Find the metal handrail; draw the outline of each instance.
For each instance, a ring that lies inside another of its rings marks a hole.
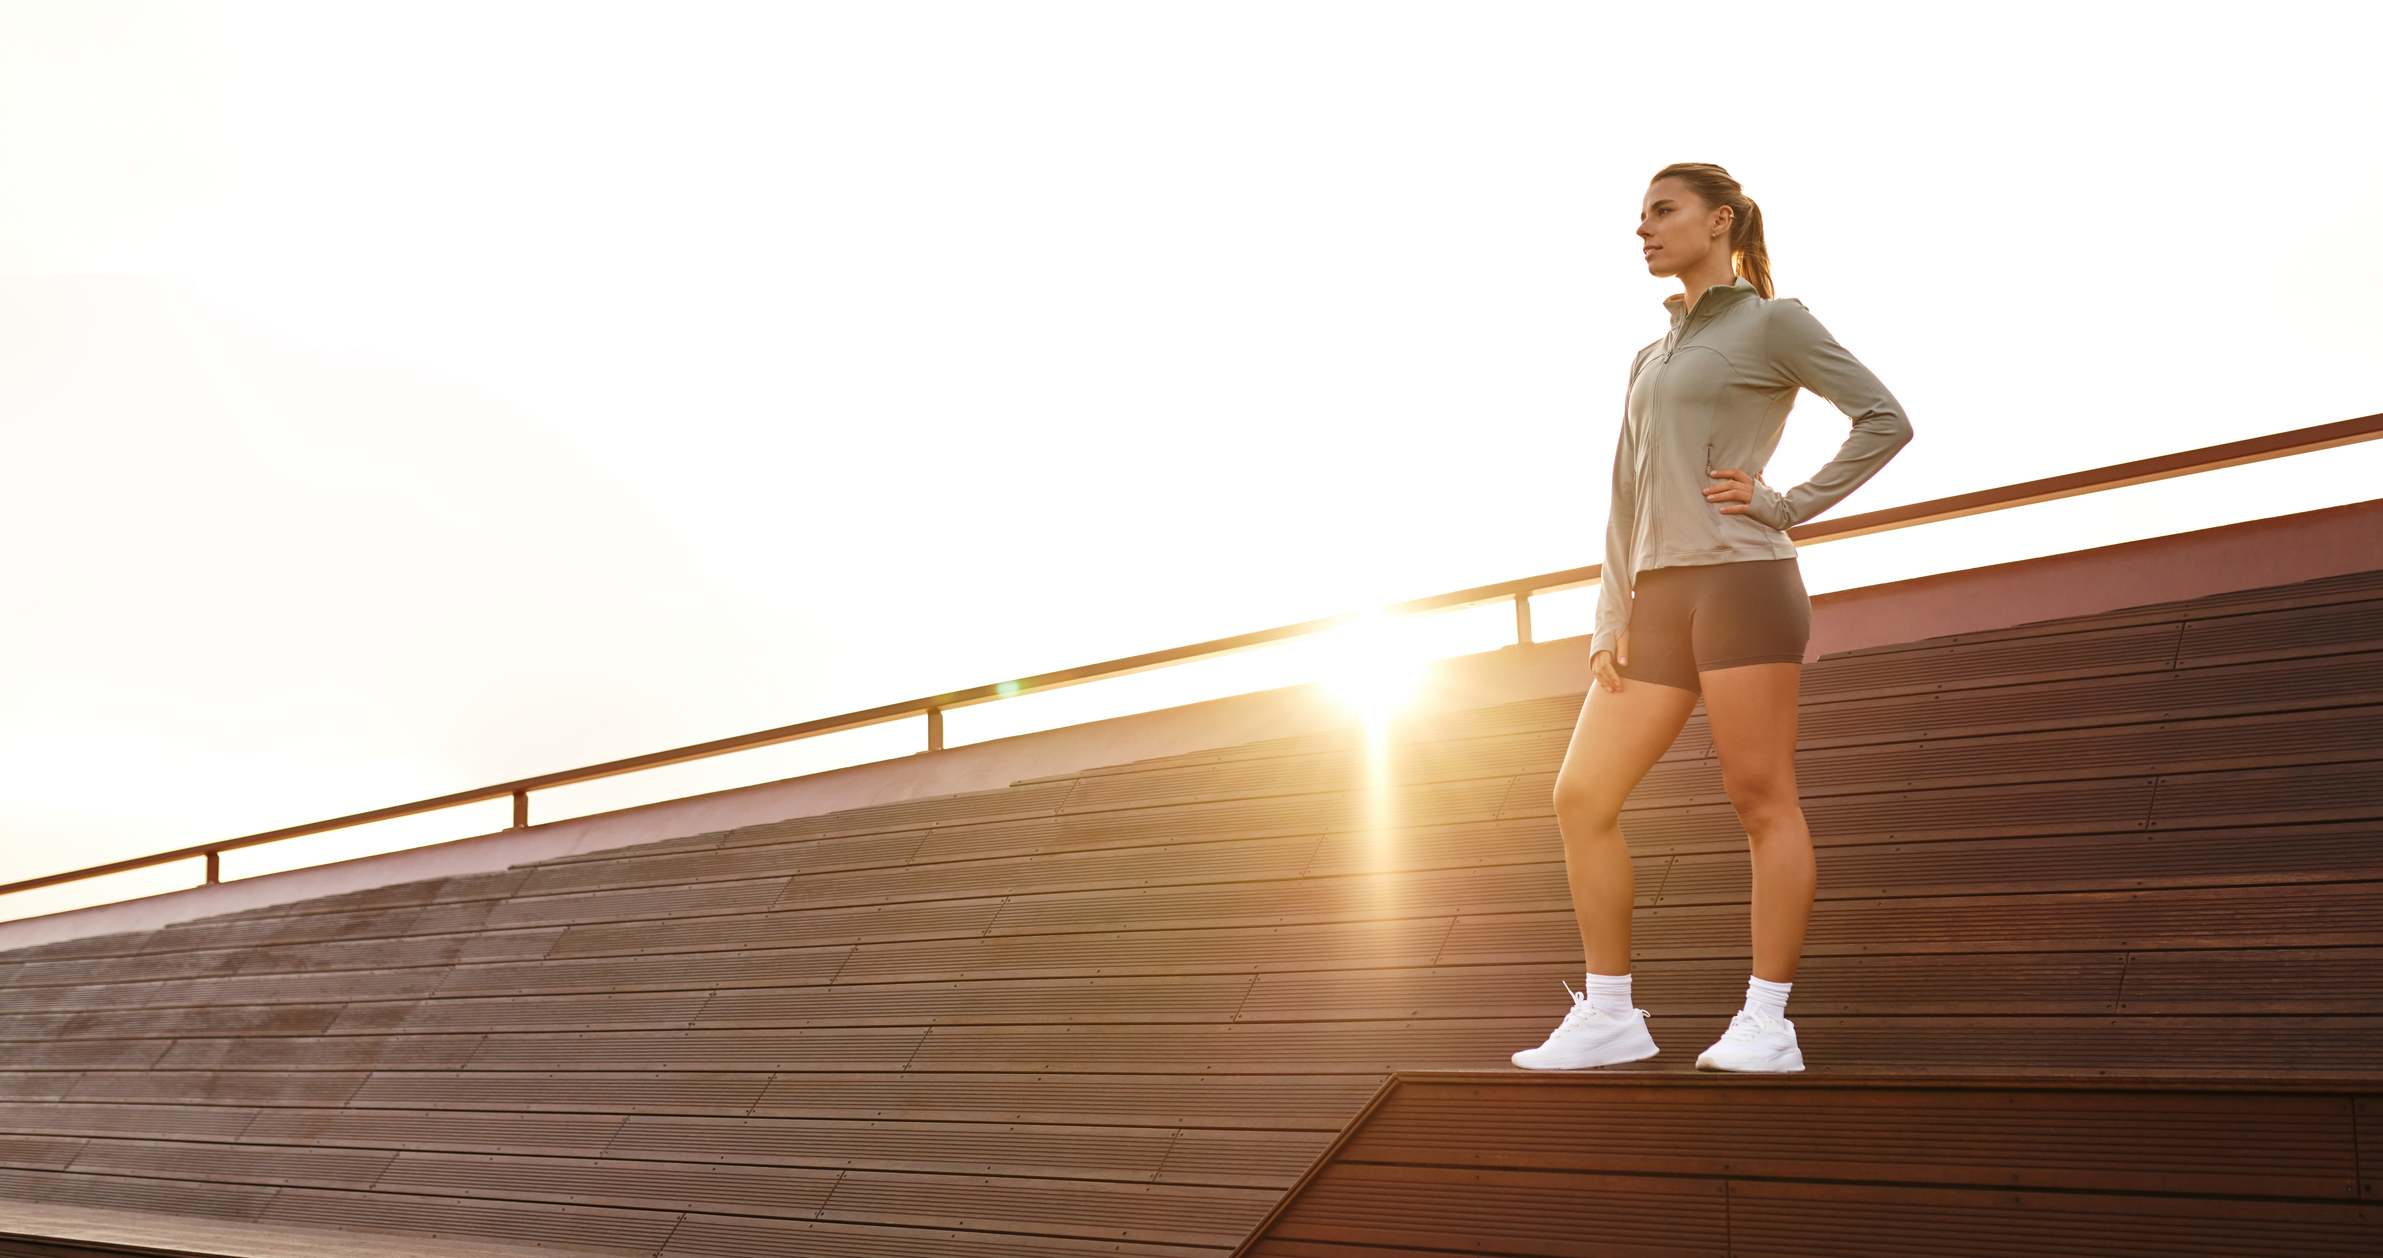
[[[1601,566],[1592,565],[1419,598],[1389,605],[910,700],[242,837],[0,885],[2,895],[204,856],[207,883],[219,882],[222,852],[511,796],[514,827],[527,826],[530,791],[569,785],[923,715],[927,718],[928,751],[942,750],[944,711],[1229,654],[1328,633],[1374,615],[1405,616],[1514,600],[1518,643],[1532,642],[1529,598],[1598,582]],[[2383,413],[1793,527],[1787,536],[1801,544],[1840,540],[2383,438]]]

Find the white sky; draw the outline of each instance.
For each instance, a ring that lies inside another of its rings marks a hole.
[[[1763,204],[1778,276],[1906,401],[1920,438],[1846,509],[1861,510],[2383,410],[2383,88],[2383,6],[1334,4],[144,3],[0,0],[0,727],[0,879],[78,866],[1007,677],[1596,560],[1623,373],[1663,318],[1629,232],[1646,175],[1669,160],[1721,160]],[[2383,452],[2364,447],[1811,551],[1816,590],[2373,498]],[[954,741],[1312,671],[1318,652],[1291,658],[954,714]],[[636,786],[643,798],[915,748],[916,728],[896,727]],[[233,874],[493,828],[483,811],[226,862]],[[1807,399],[1770,474],[1787,485],[1827,458],[1844,421]],[[1439,626],[1443,649],[1495,645],[1500,613]],[[628,800],[610,785],[538,800],[544,818]],[[1542,636],[1579,626],[1578,604],[1549,599]],[[71,902],[46,892],[0,906],[0,917]],[[108,893],[187,882],[180,869]]]

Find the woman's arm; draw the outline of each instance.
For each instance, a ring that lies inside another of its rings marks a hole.
[[[1787,380],[1830,401],[1852,420],[1852,431],[1835,457],[1809,480],[1783,494],[1756,480],[1752,485],[1752,500],[1745,514],[1779,531],[1817,516],[1853,492],[1908,443],[1914,432],[1899,402],[1873,374],[1839,344],[1801,303],[1787,298],[1773,303],[1767,311],[1768,356],[1774,369]]]

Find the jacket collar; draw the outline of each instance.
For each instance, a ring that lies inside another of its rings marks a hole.
[[[1758,296],[1753,284],[1742,276],[1733,276],[1731,284],[1712,286],[1701,295],[1695,311],[1709,316],[1747,299]],[[1684,294],[1674,293],[1665,299],[1664,304],[1675,327],[1683,323],[1688,313]]]

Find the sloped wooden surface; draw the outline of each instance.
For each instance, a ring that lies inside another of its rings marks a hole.
[[[1580,964],[1548,795],[1579,697],[1434,717],[1371,747],[1354,729],[1133,764],[998,791],[815,817],[0,954],[0,1198],[656,1255],[1216,1254],[1238,1244],[1394,1070],[1493,1070],[1552,1026]],[[1807,670],[1802,789],[1821,849],[1822,897],[1793,1010],[1817,1076],[1835,1072],[2266,1079],[2383,1077],[2383,573],[1836,656]],[[1744,847],[1699,716],[1638,793],[1626,821],[1639,869],[1639,1002],[1656,1012],[1657,1070],[1682,1069],[1737,1005],[1746,972]],[[1780,1204],[1891,1228],[1976,1207],[1982,1236],[2010,1220],[1947,1186]],[[1628,1212],[1627,1167],[1569,1167],[1578,1208]]]

